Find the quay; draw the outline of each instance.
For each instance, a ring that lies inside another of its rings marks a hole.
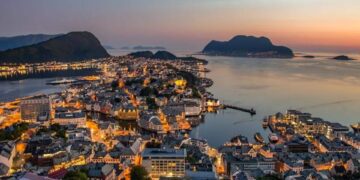
[[[236,106],[232,105],[223,104],[222,107],[223,105],[223,109],[229,108],[232,109],[241,111],[249,113],[251,116],[256,115],[256,112],[253,108],[249,109]]]

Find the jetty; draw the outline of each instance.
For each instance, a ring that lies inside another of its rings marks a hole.
[[[249,109],[236,106],[232,105],[223,104],[222,106],[224,110],[225,109],[228,108],[241,111],[249,113],[251,116],[256,115],[256,112],[253,108]]]

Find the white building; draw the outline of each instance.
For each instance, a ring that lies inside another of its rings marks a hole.
[[[16,153],[15,147],[15,143],[13,141],[9,141],[7,142],[1,142],[0,145],[0,176],[2,175],[6,175],[11,168],[13,163],[13,159]]]
[[[142,164],[149,173],[149,174],[152,179],[158,179],[161,177],[180,177],[180,178],[185,176],[185,166],[186,150],[184,149],[177,150],[175,149],[162,149],[150,148],[146,148],[142,153]]]

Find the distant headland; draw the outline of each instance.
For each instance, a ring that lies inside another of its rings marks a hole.
[[[98,40],[92,33],[84,31],[85,32],[71,32],[67,34],[63,35],[57,36],[48,40],[35,44],[27,46],[20,47],[0,52],[0,63],[12,63],[16,64],[21,63],[38,63],[52,61],[61,61],[65,62],[81,60],[88,59],[108,57],[110,56],[105,49]]]
[[[290,48],[283,46],[277,46],[272,44],[271,40],[265,37],[259,37],[239,35],[234,37],[228,41],[217,41],[213,40],[208,43],[202,51],[203,54],[210,55],[228,56],[245,57],[273,58],[290,58],[294,57],[294,53]]]
[[[0,37],[0,51],[4,51],[10,49],[26,46],[39,43],[61,35],[64,35],[62,34],[30,34],[26,35],[22,35],[9,37]]]

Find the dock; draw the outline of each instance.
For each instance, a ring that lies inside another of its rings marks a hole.
[[[223,104],[223,107],[224,109],[228,108],[241,111],[249,113],[251,116],[256,115],[256,112],[253,108],[249,109],[236,106],[232,105]]]

